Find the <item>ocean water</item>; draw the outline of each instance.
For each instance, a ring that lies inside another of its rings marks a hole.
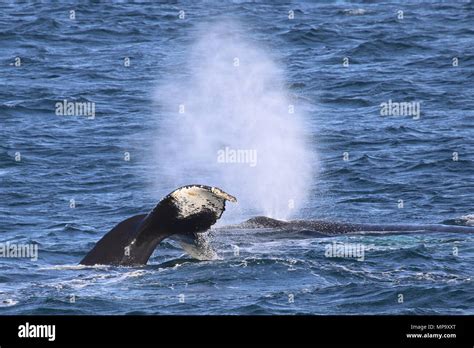
[[[380,224],[446,224],[472,225],[474,209],[474,98],[474,7],[472,2],[433,3],[309,2],[184,2],[87,5],[0,3],[0,243],[38,244],[38,259],[0,257],[0,314],[474,314],[474,235],[448,233],[339,236],[331,238],[316,238],[296,233],[272,235],[272,229],[221,228],[263,213],[288,187],[301,198],[287,218],[313,219]],[[228,206],[211,239],[220,259],[209,261],[194,261],[173,241],[164,240],[145,267],[85,267],[77,265],[98,239],[124,218],[151,210],[161,197],[182,184],[197,183],[222,186],[242,200],[238,207]],[[251,138],[269,139],[279,165],[265,167],[249,180],[248,167],[231,167],[236,176],[202,164],[202,147],[186,158],[197,136],[200,147],[217,134],[245,140],[249,114],[265,122]],[[182,133],[185,128],[170,122],[169,101],[177,103],[181,95],[196,97],[193,105],[202,109],[192,125],[206,124],[204,134]],[[219,57],[220,52],[241,54],[242,68],[264,65],[237,83],[208,56]],[[326,246],[338,242],[365,246],[364,260],[326,257]],[[64,100],[94,103],[95,117],[56,115],[56,103]],[[419,103],[420,114],[381,116],[381,104],[391,102]],[[298,118],[275,127],[272,110],[283,100],[297,109]],[[304,141],[291,143],[292,152],[284,152],[273,135],[300,127]],[[186,84],[197,77],[191,67],[209,62],[197,88]],[[194,56],[194,47],[203,35],[211,35],[201,55]],[[207,98],[223,102],[225,114],[205,106]],[[232,128],[226,126],[226,115],[234,115]],[[303,156],[305,160],[293,162],[294,152]],[[238,178],[234,187],[225,179]],[[224,121],[213,127],[219,116]]]

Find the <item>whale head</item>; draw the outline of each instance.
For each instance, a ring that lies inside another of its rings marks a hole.
[[[211,187],[211,192],[216,196],[225,200],[236,203],[237,201],[237,199],[233,196],[216,187]]]
[[[206,214],[212,214],[215,220],[219,219],[225,209],[225,201],[237,202],[236,198],[219,188],[203,185],[188,185],[179,188],[167,196],[164,200],[171,199],[171,201],[177,210],[178,218],[185,219],[195,215]]]

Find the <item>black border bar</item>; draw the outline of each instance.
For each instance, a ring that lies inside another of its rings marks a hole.
[[[474,341],[474,316],[0,316],[0,344],[1,348],[13,346],[25,346],[33,344],[50,345],[81,345],[106,344],[135,346],[142,345],[167,346],[181,344],[189,345],[204,344],[209,345],[250,344],[267,345],[282,344],[290,346],[313,344],[341,345],[374,344],[403,345],[418,346],[423,345],[430,346],[441,345],[473,347]],[[20,325],[55,325],[55,341],[50,341],[46,338],[22,338],[18,336]],[[427,337],[408,338],[406,334],[428,334]],[[435,338],[439,334],[447,334],[451,337]]]

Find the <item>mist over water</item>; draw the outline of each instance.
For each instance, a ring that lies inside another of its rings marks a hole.
[[[165,181],[172,187],[195,183],[217,186],[236,196],[239,202],[237,206],[228,205],[227,219],[239,219],[258,214],[283,219],[290,217],[304,204],[312,174],[312,156],[303,136],[303,118],[297,105],[288,96],[282,70],[265,50],[247,41],[236,24],[211,24],[198,31],[194,46],[190,48],[187,56],[184,76],[171,77],[157,87],[155,99],[162,112],[157,138],[156,153],[161,184]]]
[[[241,199],[239,205],[229,203],[219,223],[227,225],[275,208],[287,213],[284,192],[301,192],[292,185],[312,183],[311,195],[304,204],[295,199],[294,218],[381,224],[474,224],[472,174],[474,170],[474,85],[473,2],[406,2],[402,5],[386,2],[293,2],[295,19],[288,19],[289,4],[279,2],[181,1],[175,7],[166,2],[75,3],[76,21],[69,20],[70,3],[3,1],[0,12],[1,53],[0,95],[0,243],[38,244],[38,259],[0,257],[0,315],[375,315],[473,315],[474,233],[447,233],[340,236],[321,238],[291,231],[285,239],[281,230],[230,229],[215,231],[211,241],[221,260],[210,262],[193,262],[176,242],[162,241],[145,268],[77,266],[95,243],[121,220],[150,211],[161,197],[181,184],[196,182],[218,185]],[[217,162],[217,148],[259,146],[269,138],[269,154],[258,151],[257,166]],[[65,100],[96,102],[96,118],[55,115],[55,103]],[[380,103],[391,101],[421,101],[421,117],[380,116]],[[363,261],[326,257],[326,245],[335,243],[368,245]],[[311,147],[280,147],[281,139],[300,145],[302,137],[276,137],[278,125],[311,135]],[[217,27],[198,32],[200,23],[224,16],[246,24],[226,31]],[[296,149],[318,155],[315,174],[305,178]],[[288,177],[292,178],[273,188],[270,181]],[[295,104],[295,115],[287,114],[287,103]],[[178,18],[178,8],[187,11],[185,20]],[[234,69],[234,55],[240,55],[240,66]],[[159,84],[154,105],[149,96]],[[396,294],[406,294],[404,303],[398,303]],[[130,57],[131,66],[123,66],[123,57]],[[405,12],[404,20],[396,19],[399,9]],[[179,104],[186,104],[185,114],[179,114]],[[293,102],[291,92],[306,103]],[[459,57],[459,66],[452,66],[452,57]],[[349,57],[350,65],[344,68],[343,57]],[[21,58],[21,66],[15,66],[15,57]],[[347,150],[349,161],[342,160]]]

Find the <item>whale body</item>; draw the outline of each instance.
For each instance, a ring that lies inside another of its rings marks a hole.
[[[188,185],[179,188],[166,196],[158,204],[150,213],[133,216],[121,222],[105,235],[84,258],[80,263],[84,265],[93,265],[97,264],[108,265],[133,266],[146,264],[157,245],[164,239],[174,235],[180,236],[183,243],[188,240],[195,241],[199,240],[197,235],[206,231],[220,218],[225,209],[225,201],[236,202],[236,198],[228,194],[219,188],[202,185]]]
[[[201,185],[187,185],[177,189],[163,198],[151,212],[147,214],[136,215],[121,222],[103,237],[84,258],[80,263],[86,265],[104,264],[109,265],[128,266],[145,265],[159,243],[166,238],[170,238],[178,242],[187,253],[194,258],[201,260],[215,259],[216,254],[210,245],[208,238],[203,237],[204,233],[210,229],[222,215],[225,210],[225,201],[237,202],[236,198],[216,187]],[[448,232],[459,233],[474,233],[474,227],[437,224],[425,225],[391,225],[344,223],[321,220],[302,220],[282,221],[263,216],[257,216],[237,225],[225,226],[219,229],[258,229],[262,231],[268,230],[270,238],[288,238],[327,237],[351,234],[386,234],[409,233]]]
[[[474,233],[474,227],[466,226],[459,226],[440,224],[427,224],[421,225],[411,224],[368,224],[348,223],[334,222],[323,220],[298,220],[284,221],[262,216],[257,216],[237,225],[227,227],[234,228],[259,229],[271,228],[275,232],[281,231],[288,236],[292,236],[296,233],[305,235],[326,237],[350,234],[386,234],[409,233],[424,233],[437,232],[460,233]]]

